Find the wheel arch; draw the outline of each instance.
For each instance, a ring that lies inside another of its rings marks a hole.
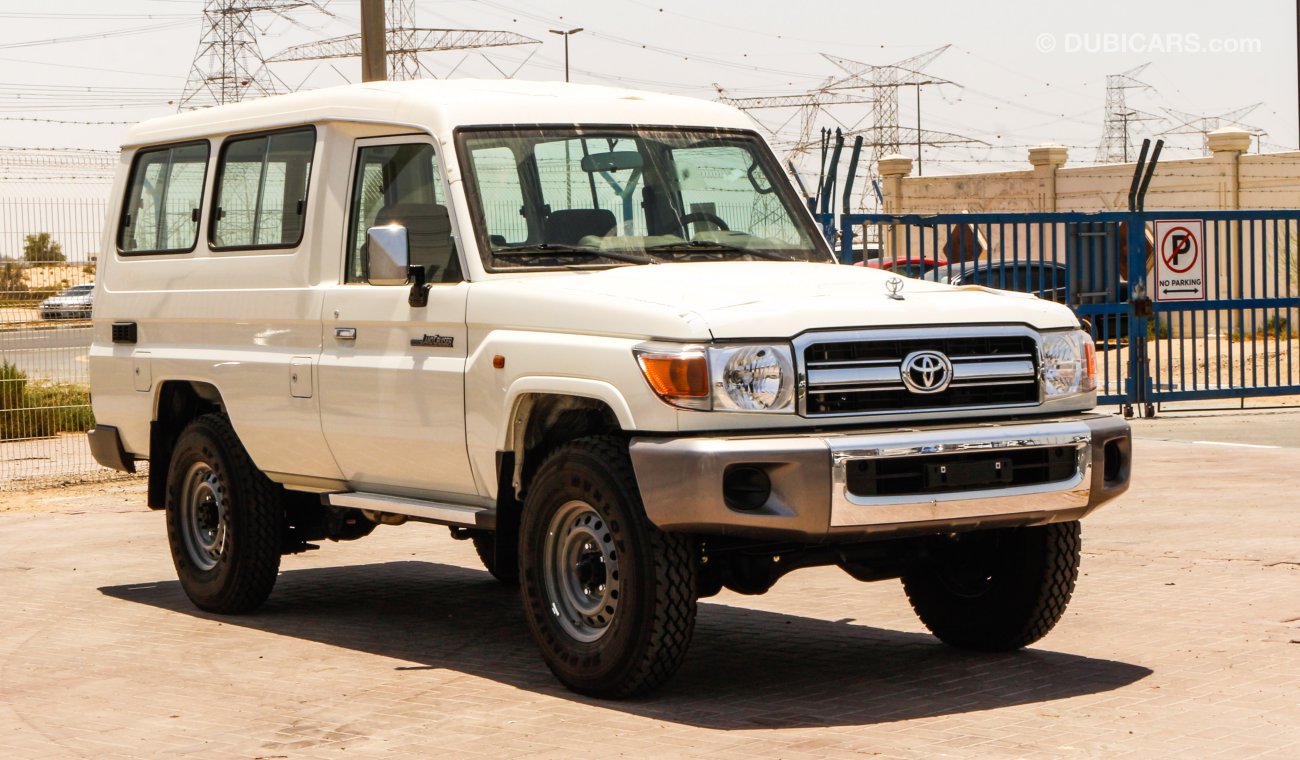
[[[150,465],[148,479],[147,503],[150,508],[161,509],[165,507],[167,477],[173,450],[180,433],[190,421],[204,414],[225,411],[225,404],[219,390],[210,383],[192,380],[172,379],[157,384],[150,430]]]
[[[586,436],[604,434],[620,434],[633,429],[631,415],[625,403],[621,404],[622,415],[618,405],[611,405],[602,394],[561,391],[527,390],[512,395],[509,417],[502,449],[508,456],[498,459],[509,459],[513,470],[508,481],[514,497],[522,499],[529,480],[548,451],[561,444]]]

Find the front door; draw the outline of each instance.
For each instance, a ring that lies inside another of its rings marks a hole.
[[[439,158],[432,141],[425,137],[407,136],[356,141],[345,251],[345,267],[340,284],[327,288],[323,310],[323,349],[319,368],[322,420],[325,437],[343,473],[354,489],[427,497],[470,495],[476,493],[467,454],[464,419],[464,370],[467,354],[465,315],[468,285],[463,279],[451,230]],[[366,229],[396,223],[407,229],[411,263],[423,266],[430,286],[427,306],[408,305],[409,286],[382,286],[366,284]]]

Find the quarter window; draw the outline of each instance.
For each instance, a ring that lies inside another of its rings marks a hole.
[[[118,232],[118,247],[122,252],[135,254],[187,252],[193,249],[196,243],[209,148],[207,141],[139,151],[134,159],[126,202]]]
[[[315,139],[314,129],[304,129],[228,140],[223,146],[217,174],[216,205],[211,224],[210,240],[215,248],[279,248],[296,246],[301,240],[304,227],[307,192],[310,176]]]

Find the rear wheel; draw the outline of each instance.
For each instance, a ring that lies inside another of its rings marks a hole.
[[[170,549],[182,588],[196,606],[207,611],[230,614],[250,611],[261,605],[272,591],[278,572],[285,521],[283,499],[278,487],[257,470],[224,415],[208,414],[195,419],[182,431],[175,448],[168,473],[166,515]]]
[[[696,577],[690,538],[661,532],[646,520],[624,441],[602,436],[578,440],[558,448],[539,470],[528,490],[521,528],[521,588],[528,623],[548,666],[562,683],[577,692],[606,697],[626,697],[646,693],[667,681],[679,667],[691,638],[696,611]]]
[[[929,630],[946,643],[963,648],[988,651],[1008,651],[1026,646],[1044,637],[1063,616],[1077,578],[1081,545],[1079,522],[1074,521],[1035,527],[987,530],[956,535],[939,546],[930,562],[904,575],[902,581],[912,607]]]

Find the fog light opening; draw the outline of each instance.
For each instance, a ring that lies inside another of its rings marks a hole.
[[[1104,443],[1104,480],[1109,483],[1119,480],[1122,474],[1124,459],[1119,440],[1114,440]]]
[[[725,503],[728,508],[739,511],[754,511],[764,507],[771,495],[771,483],[769,475],[762,467],[751,465],[730,466],[725,472],[723,478],[723,494]]]

